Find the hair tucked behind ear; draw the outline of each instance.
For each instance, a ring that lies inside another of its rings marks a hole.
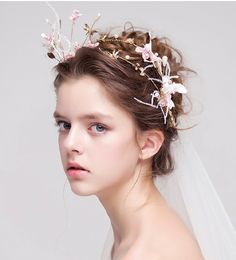
[[[78,79],[85,75],[89,75],[94,77],[100,81],[108,94],[117,104],[131,115],[138,129],[142,131],[153,129],[158,129],[162,131],[164,136],[164,141],[160,149],[152,159],[152,176],[168,174],[174,170],[174,163],[171,155],[170,146],[171,142],[178,137],[178,128],[163,123],[163,114],[160,109],[157,109],[150,106],[146,106],[136,101],[134,96],[141,100],[149,100],[154,88],[153,84],[146,78],[140,76],[139,72],[135,71],[133,67],[125,61],[113,58],[106,54],[106,51],[110,53],[119,50],[122,56],[128,55],[132,57],[132,61],[138,63],[142,66],[144,62],[140,53],[135,52],[135,47],[123,41],[130,38],[134,39],[135,44],[141,46],[148,43],[148,33],[137,30],[130,31],[132,32],[123,31],[117,39],[121,41],[112,41],[115,37],[107,35],[107,39],[111,39],[111,41],[100,42],[96,48],[83,47],[78,50],[74,56],[65,61],[59,63],[54,68],[57,73],[54,83],[56,92],[62,83],[70,79]],[[183,83],[184,79],[184,74],[193,71],[183,66],[183,61],[182,56],[179,51],[173,48],[168,42],[166,38],[158,38],[156,37],[152,39],[152,51],[157,53],[161,56],[167,56],[173,75],[177,75],[180,77],[172,79],[176,83]],[[178,119],[180,115],[184,114],[183,98],[181,93],[176,92],[172,98],[175,105],[171,110],[174,118],[178,125]],[[157,77],[155,68],[148,68],[148,75]],[[161,83],[156,84],[161,88]]]

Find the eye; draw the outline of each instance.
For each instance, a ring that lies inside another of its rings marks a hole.
[[[95,133],[102,133],[106,132],[107,129],[108,128],[103,125],[99,123],[95,123],[93,124],[89,127],[95,129],[95,131],[94,129]]]
[[[66,130],[70,128],[70,124],[64,121],[56,121],[55,124],[56,127],[59,127],[58,131],[61,132]],[[67,127],[69,128],[66,128]]]

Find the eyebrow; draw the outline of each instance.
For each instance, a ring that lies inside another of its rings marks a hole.
[[[112,119],[112,116],[104,114],[99,112],[94,112],[96,113],[85,114],[81,116],[77,117],[82,120],[91,119]],[[53,114],[53,116],[55,119],[58,118],[66,118],[66,117],[62,115],[57,111],[56,110]]]

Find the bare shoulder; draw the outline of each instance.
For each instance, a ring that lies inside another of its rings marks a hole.
[[[159,248],[148,250],[149,249],[140,247],[138,248],[134,247],[121,259],[124,260],[141,260],[145,259],[152,260],[198,260],[204,260],[204,259],[200,251],[187,247],[186,247],[175,249],[170,245],[168,250],[168,248],[167,248],[159,250]]]
[[[152,260],[190,260],[188,259],[195,260],[204,260],[204,259],[198,246],[195,241],[192,241],[192,239],[187,239],[184,237],[180,237],[177,239],[168,239],[170,240],[159,244],[150,243],[150,245],[140,244],[136,244],[130,248],[130,249],[127,253],[122,260],[141,260],[145,259]]]
[[[202,260],[204,259],[202,255],[198,244],[195,238],[187,227],[173,209],[169,209],[161,213],[159,211],[157,215],[153,214],[151,220],[146,222],[145,232],[144,230],[142,237],[136,241],[127,253],[123,260],[141,260],[145,259],[154,260],[197,260]]]

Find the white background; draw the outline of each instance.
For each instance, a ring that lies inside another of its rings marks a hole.
[[[42,47],[41,32],[50,32],[44,18],[55,19],[45,2],[0,2],[0,9],[0,117],[1,121],[0,136],[0,258],[6,260],[20,259],[71,260],[99,259],[109,224],[109,219],[96,197],[78,197],[71,192],[61,165],[57,142],[57,135],[52,116],[55,106],[55,97],[52,84],[53,76],[51,70],[56,61],[47,59],[46,50]],[[187,86],[195,107],[193,120],[199,124],[192,131],[192,140],[227,211],[236,228],[236,170],[235,149],[236,145],[235,128],[235,106],[236,86],[235,82],[236,54],[235,48],[236,44],[236,2],[230,2],[63,2],[54,2],[53,4],[64,22],[63,33],[69,36],[70,30],[69,16],[75,8],[80,10],[84,15],[81,21],[91,23],[99,11],[102,15],[98,26],[105,29],[111,26],[121,26],[127,21],[131,21],[134,25],[147,28],[159,36],[168,36],[175,47],[181,50],[187,66],[197,71],[198,76],[190,79]],[[83,30],[80,23],[81,36]]]

